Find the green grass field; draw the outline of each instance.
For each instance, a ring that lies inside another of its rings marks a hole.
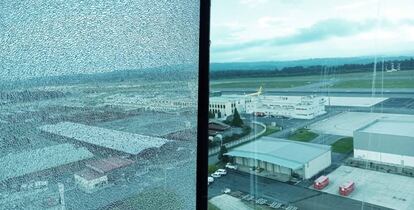
[[[351,137],[346,137],[337,141],[333,144],[330,146],[332,146],[332,150],[333,152],[342,153],[346,153],[344,154],[351,152],[353,149],[353,138]]]
[[[310,131],[309,129],[302,128],[297,130],[287,138],[290,140],[305,142],[310,142],[308,141],[312,140],[318,136],[319,135],[315,133]]]
[[[300,76],[284,77],[261,77],[243,78],[221,79],[211,81],[210,86],[212,89],[217,88],[217,89],[224,88],[257,88],[261,86],[265,88],[287,88],[298,87],[330,80],[334,78],[337,82],[333,84],[332,88],[371,88],[372,84],[372,72],[367,72],[365,73],[354,73],[330,75],[323,76],[323,75]],[[414,70],[410,70],[408,71],[401,71],[389,73],[384,73],[384,88],[414,88]],[[382,72],[377,73],[376,87],[380,89],[382,81]]]
[[[378,89],[382,87],[387,88],[414,88],[414,79],[408,78],[404,79],[400,79],[386,80],[385,79],[383,84],[382,81],[377,81],[375,85],[376,89]],[[371,88],[372,86],[372,80],[347,80],[349,81],[344,81],[334,84],[332,88]]]
[[[261,135],[263,136],[267,136],[277,132],[281,130],[281,128],[277,126],[272,126],[268,125],[270,126],[266,126],[266,130],[264,134]]]

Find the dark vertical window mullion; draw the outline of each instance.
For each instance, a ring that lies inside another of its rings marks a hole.
[[[210,0],[200,0],[200,23],[199,46],[199,79],[198,102],[198,130],[197,135],[198,139],[197,146],[197,185],[196,183],[197,190],[196,199],[197,197],[196,208],[199,209],[207,209],[208,193],[207,183],[206,183],[208,175],[208,121],[209,87],[209,68],[210,46]]]

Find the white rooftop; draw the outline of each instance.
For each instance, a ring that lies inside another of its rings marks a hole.
[[[79,161],[86,159],[92,158],[93,154],[83,147],[77,148],[71,144],[62,144],[33,150],[29,150],[17,153],[11,153],[7,155],[0,158],[0,181],[6,180],[12,178],[17,177],[36,172],[60,166]]]
[[[361,129],[360,131],[365,132],[383,134],[388,134],[392,135],[405,136],[414,137],[414,121],[396,120],[379,120],[374,122],[366,127]]]
[[[235,102],[241,99],[241,95],[240,97],[231,96],[227,95],[223,95],[221,96],[217,96],[211,97],[209,98],[210,102],[215,103],[222,103],[231,102]]]
[[[123,152],[130,154],[136,155],[142,151],[149,148],[160,147],[169,141],[169,140],[162,138],[142,135],[114,130],[104,128],[69,122],[62,122],[57,124],[41,126],[40,129],[43,131],[73,139],[79,141],[103,147]]]
[[[402,114],[381,113],[367,112],[344,112],[314,123],[309,126],[314,132],[328,134],[347,136],[353,136],[354,131],[363,127],[377,120],[399,120],[410,121],[410,120],[414,121],[414,115]]]

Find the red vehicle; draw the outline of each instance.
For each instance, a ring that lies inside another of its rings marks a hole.
[[[347,182],[343,184],[339,187],[339,194],[344,196],[348,196],[354,189],[355,187],[355,183],[352,181],[348,181],[350,182]]]
[[[329,178],[326,176],[321,176],[315,180],[314,183],[314,188],[320,190],[326,187],[329,183]]]

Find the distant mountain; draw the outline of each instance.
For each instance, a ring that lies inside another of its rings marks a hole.
[[[356,57],[334,58],[320,58],[299,60],[283,61],[274,61],[252,62],[240,62],[218,63],[210,63],[210,70],[213,71],[249,70],[260,70],[264,71],[269,70],[279,70],[288,67],[301,66],[305,67],[312,66],[335,66],[347,64],[366,64],[374,62],[374,57],[370,56],[363,57]],[[400,60],[404,60],[412,58],[413,56],[390,56],[388,57],[384,57],[384,61]],[[378,61],[382,61],[382,57],[378,57]]]
[[[19,81],[0,81],[0,89],[12,89],[16,87],[20,88],[53,85],[63,85],[76,84],[89,83],[112,82],[118,82],[134,80],[154,81],[172,81],[193,80],[197,79],[198,71],[197,73],[198,66],[194,65],[172,65],[170,66],[163,66],[151,68],[124,70],[119,70],[107,72],[88,74],[78,74],[54,76],[32,78]]]

